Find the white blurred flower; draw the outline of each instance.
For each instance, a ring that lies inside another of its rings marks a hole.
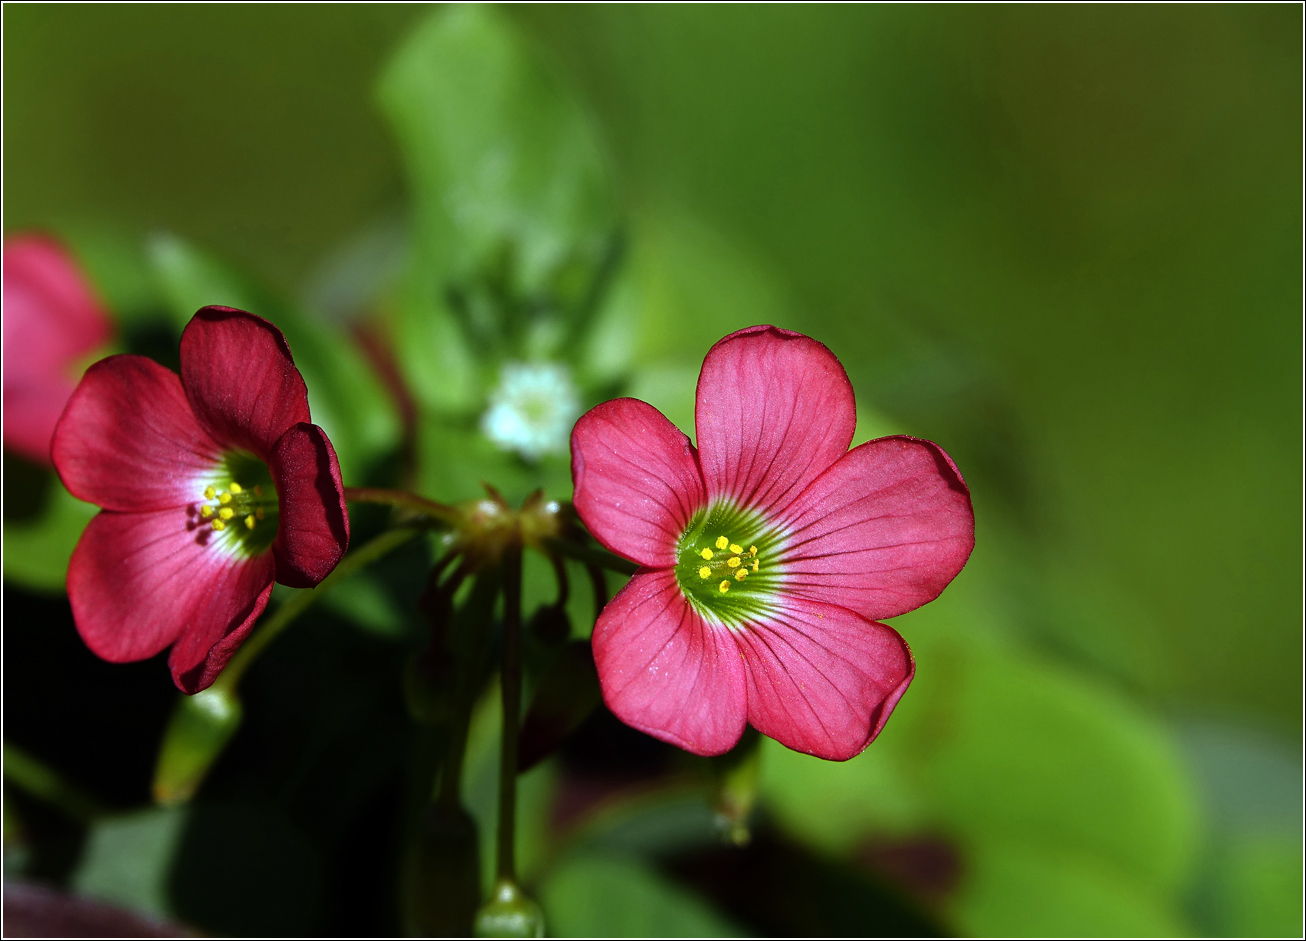
[[[486,436],[503,450],[514,450],[527,460],[536,460],[547,454],[567,452],[571,430],[581,411],[580,398],[567,367],[556,363],[529,364],[510,362],[503,365],[498,386],[490,396],[490,406],[481,419],[481,427]]]

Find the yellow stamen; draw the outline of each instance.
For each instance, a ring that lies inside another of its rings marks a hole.
[[[737,568],[740,564],[740,559],[737,557],[731,557],[726,563],[729,568]]]
[[[715,544],[717,549],[726,549],[729,544],[727,537],[721,536],[717,538]]]
[[[206,505],[201,506],[199,511],[201,516],[206,519],[212,516],[214,511],[212,507],[206,504]]]
[[[741,568],[736,572],[734,576],[737,581],[742,581],[746,578],[748,574],[748,570],[745,568]]]
[[[219,503],[224,505],[228,504],[232,501],[232,497],[230,493],[226,492],[222,492],[218,497]]]
[[[214,519],[211,524],[213,529],[218,531],[222,531],[225,527],[226,524],[220,519]]]
[[[713,558],[713,553],[711,549],[705,548],[701,552],[701,557],[705,560],[709,560]]]
[[[238,482],[232,481],[230,484],[229,489],[230,493],[235,494],[239,494],[243,489]]]
[[[755,574],[759,569],[759,562],[755,559],[752,563],[752,570]]]
[[[216,492],[212,486],[207,486],[203,493],[205,498],[211,500],[215,498]]]
[[[711,569],[707,566],[702,566],[698,571],[699,577],[702,579],[707,579],[711,573]]]
[[[256,522],[255,516],[251,514],[246,517],[244,521],[247,528],[251,530],[255,528]]]
[[[729,551],[736,554],[739,554],[743,552],[742,548],[739,545],[731,543],[729,546]]]
[[[725,593],[729,591],[730,585],[729,580],[722,580],[718,586],[721,593]]]
[[[234,515],[234,511],[229,507],[223,507],[218,510],[218,517],[223,520],[230,520]]]
[[[756,557],[758,552],[757,548],[754,544],[754,546],[750,546],[749,551],[749,556]]]

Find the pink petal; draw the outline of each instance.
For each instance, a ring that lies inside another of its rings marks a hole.
[[[316,425],[301,422],[287,430],[278,440],[272,451],[270,469],[277,489],[279,505],[279,529],[273,546],[277,580],[292,587],[314,587],[332,571],[347,549],[349,538],[349,521],[337,457],[326,434]]]
[[[75,387],[73,380],[60,376],[53,376],[43,379],[28,378],[22,381],[15,381],[7,371],[3,391],[3,446],[34,462],[47,466],[52,464],[50,454],[52,433]]]
[[[582,416],[573,429],[571,442],[574,503],[582,521],[599,542],[617,554],[649,566],[674,566],[676,544],[695,512],[704,505],[704,490],[695,452],[687,437],[651,405],[635,399],[624,398],[605,402]]]
[[[78,498],[115,511],[147,511],[182,506],[202,498],[196,486],[222,458],[219,447],[197,422],[175,373],[142,356],[119,355],[101,361],[88,368],[55,429],[51,446],[52,459],[67,489]]]
[[[182,508],[143,513],[100,512],[86,528],[70,560],[67,587],[78,630],[90,649],[99,656],[114,663],[145,659],[176,642],[171,661],[176,684],[191,694],[212,682],[217,670],[196,669],[222,639],[246,634],[269,599],[274,563],[270,553],[248,558],[233,555],[213,542],[214,533]]]
[[[906,643],[891,627],[861,617],[842,607],[786,597],[765,622],[753,622],[736,634],[748,666],[748,722],[764,734],[797,751],[832,760],[845,760],[859,754],[876,737],[914,676],[914,662]]]
[[[838,359],[822,344],[805,336],[765,325],[738,331],[718,342],[707,354],[697,386],[696,415],[697,443],[709,500],[731,497],[741,505],[779,512],[814,479],[848,451],[856,423],[853,389]]]
[[[708,623],[683,598],[670,569],[638,572],[601,613],[593,634],[593,649],[604,698],[609,709],[626,724],[699,755],[715,755],[730,750],[744,732],[746,707],[745,667],[729,629]]]
[[[293,424],[311,421],[306,388],[283,335],[272,323],[246,312],[231,308],[211,306],[197,312],[182,334],[180,349],[182,382],[196,416],[213,438],[225,447],[239,447],[267,460],[278,438]]]
[[[888,618],[910,611],[934,599],[962,569],[974,545],[974,519],[969,493],[959,471],[941,448],[931,442],[900,435],[871,441],[851,451],[809,487],[777,521],[791,532],[784,551],[785,590],[806,598],[847,607],[869,618]]]

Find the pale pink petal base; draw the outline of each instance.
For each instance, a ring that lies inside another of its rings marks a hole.
[[[791,749],[831,760],[845,760],[859,754],[876,737],[914,676],[914,663],[906,642],[891,627],[862,618],[842,607],[786,598],[782,608],[762,622],[751,623],[734,634],[748,666],[748,723]]]
[[[614,553],[648,566],[674,566],[676,544],[696,511],[704,505],[704,488],[694,449],[687,437],[651,405],[635,399],[625,398],[605,402],[584,414],[573,429],[571,441],[575,507],[582,521],[599,542]]]
[[[847,607],[870,618],[892,618],[933,600],[963,568],[974,546],[974,518],[968,489],[948,455],[934,443],[901,435],[874,440],[854,449],[818,478],[777,520],[790,534],[784,550],[785,591],[798,596]]]
[[[214,666],[214,647],[227,638],[247,633],[270,597],[274,563],[271,553],[249,558],[237,557],[211,543],[217,534],[182,508],[143,513],[100,512],[86,528],[70,560],[67,587],[79,633],[92,651],[110,662],[128,662],[151,657],[176,642],[170,661],[175,682],[182,691],[193,694],[211,683],[227,659]]]
[[[626,724],[699,755],[720,755],[735,745],[743,733],[747,710],[746,673],[740,651],[727,628],[709,624],[686,603],[670,570],[639,571],[602,611],[593,633],[593,649],[606,705]]]

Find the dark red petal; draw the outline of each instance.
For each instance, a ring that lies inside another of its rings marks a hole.
[[[169,657],[169,668],[178,689],[190,696],[211,686],[249,634],[266,607],[273,589],[272,572],[274,564],[269,553],[246,561],[247,565],[229,570],[223,591],[227,597],[216,600],[222,615],[200,617],[193,621],[174,646]]]
[[[67,584],[70,601],[79,632],[94,654],[116,663],[145,659],[176,643],[172,658],[174,679],[184,692],[194,692],[210,683],[216,671],[206,680],[183,655],[182,669],[178,669],[179,649],[198,662],[208,656],[211,648],[229,634],[246,631],[266,603],[272,581],[273,561],[270,553],[250,558],[237,557],[210,543],[214,533],[207,525],[199,525],[184,509],[172,509],[147,513],[100,512],[85,529],[70,562]]]
[[[932,442],[901,436],[873,440],[851,451],[805,491],[778,522],[790,531],[784,552],[785,591],[812,599],[845,606],[869,618],[892,618],[933,600],[963,568],[974,545],[974,519],[969,493],[959,472],[945,452]]]
[[[195,419],[176,374],[145,357],[121,354],[91,365],[72,396],[54,432],[50,451],[61,479],[72,495],[110,510],[137,512],[184,506],[202,498],[203,481],[221,459],[220,449]]]
[[[764,622],[751,623],[736,635],[748,665],[748,722],[764,734],[793,749],[830,760],[845,760],[859,754],[877,735],[914,676],[914,662],[906,643],[891,627],[861,617],[841,607],[785,597],[776,613]]]
[[[326,434],[316,425],[300,422],[285,432],[274,445],[270,460],[270,468],[277,491],[279,506],[279,529],[273,546],[277,580],[293,587],[313,587],[328,575],[343,557],[349,543],[349,519],[337,457]]]
[[[306,388],[282,333],[271,323],[252,314],[231,308],[211,306],[197,312],[182,334],[180,349],[182,382],[196,416],[213,438],[225,447],[245,448],[267,461],[278,438],[295,423],[311,421]]]
[[[709,499],[734,498],[740,505],[778,512],[847,451],[857,423],[852,387],[839,361],[824,345],[805,336],[769,326],[758,326],[737,332],[718,342],[707,354],[697,386],[696,423],[699,457]]]
[[[653,406],[635,399],[624,398],[605,402],[582,416],[573,429],[571,441],[574,503],[581,520],[601,544],[618,554],[648,566],[674,566],[676,545],[694,513],[704,505],[704,489],[693,446],[685,436]]]
[[[593,648],[604,699],[609,709],[626,724],[699,755],[720,755],[735,745],[743,733],[746,712],[745,667],[730,629],[707,623],[683,598],[671,570],[639,571],[602,611],[593,633]]]

